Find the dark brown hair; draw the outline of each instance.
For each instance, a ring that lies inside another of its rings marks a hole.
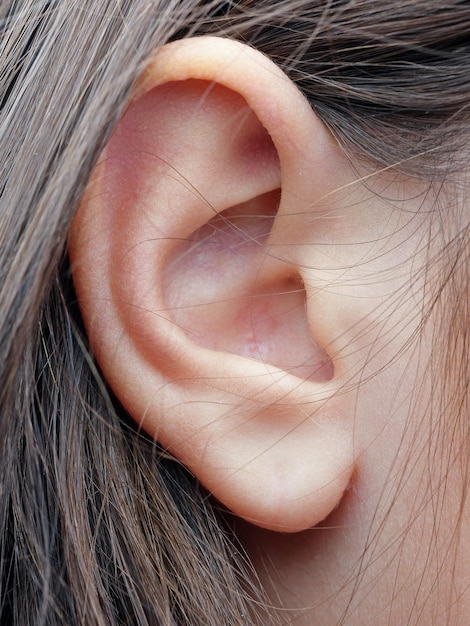
[[[211,32],[247,41],[273,58],[299,86],[346,151],[378,168],[392,166],[430,181],[441,180],[468,165],[466,149],[470,95],[470,6],[460,0],[382,0],[247,0],[220,2],[197,0],[89,0],[80,3],[61,0],[0,0],[0,382],[0,622],[23,624],[148,624],[204,626],[256,622],[257,604],[263,601],[254,573],[219,509],[186,470],[140,433],[136,431],[102,379],[88,347],[75,301],[66,254],[67,237],[73,216],[93,168],[150,54],[169,40]]]

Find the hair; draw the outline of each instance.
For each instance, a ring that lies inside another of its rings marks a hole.
[[[136,429],[103,380],[88,347],[75,298],[66,253],[69,228],[95,163],[125,107],[150,54],[169,40],[209,33],[227,36],[249,43],[271,57],[296,83],[346,152],[378,168],[393,166],[404,173],[433,183],[447,180],[467,167],[470,89],[470,6],[461,0],[381,0],[235,0],[220,2],[204,0],[0,0],[0,422],[0,623],[111,625],[128,623],[177,626],[257,623],[258,608],[265,602],[255,572],[220,508],[183,466]],[[439,307],[444,286],[456,305],[442,344],[459,345],[461,363],[466,362],[468,338],[461,326],[468,306],[457,280],[467,279],[468,226],[464,223],[446,252],[447,268],[459,266],[460,272],[445,271],[431,306]],[[461,386],[467,388],[468,366],[451,366],[460,370]],[[449,346],[441,360],[451,361]],[[461,400],[458,413],[463,422],[464,407]]]

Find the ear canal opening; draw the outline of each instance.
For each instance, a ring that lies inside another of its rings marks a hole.
[[[307,315],[307,296],[304,284],[298,271],[289,264],[276,258],[267,244],[279,205],[280,190],[275,190],[220,212],[177,246],[164,272],[164,299],[172,319],[193,342],[208,349],[236,354],[280,368],[304,380],[327,382],[334,377],[334,362],[315,340],[309,327]]]

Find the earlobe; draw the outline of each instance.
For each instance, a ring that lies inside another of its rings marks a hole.
[[[311,281],[306,286],[300,251],[305,244],[305,215],[343,179],[337,148],[297,89],[278,68],[258,52],[230,40],[202,38],[170,44],[157,54],[140,81],[133,101],[119,124],[92,179],[72,230],[69,248],[77,294],[92,348],[111,387],[136,422],[181,460],[218,499],[239,516],[266,528],[291,532],[307,528],[322,520],[340,501],[354,468],[352,422],[334,391],[336,385],[331,338],[339,333],[310,309]]]

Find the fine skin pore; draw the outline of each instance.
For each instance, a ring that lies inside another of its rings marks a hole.
[[[247,46],[219,38],[204,37],[169,44],[153,58],[138,85],[132,101],[96,169],[70,236],[70,254],[78,297],[91,344],[108,382],[135,421],[179,458],[230,512],[229,518],[250,555],[274,606],[283,606],[282,618],[297,625],[368,624],[464,624],[470,615],[466,581],[470,579],[468,515],[459,510],[461,467],[454,462],[443,468],[437,460],[445,454],[443,444],[431,442],[427,400],[433,385],[429,364],[433,320],[421,330],[421,314],[428,297],[424,269],[431,245],[441,249],[449,236],[434,217],[440,198],[423,183],[348,159],[295,86],[273,63]],[[355,582],[361,579],[361,594],[353,596]],[[436,585],[437,576],[454,584]]]

